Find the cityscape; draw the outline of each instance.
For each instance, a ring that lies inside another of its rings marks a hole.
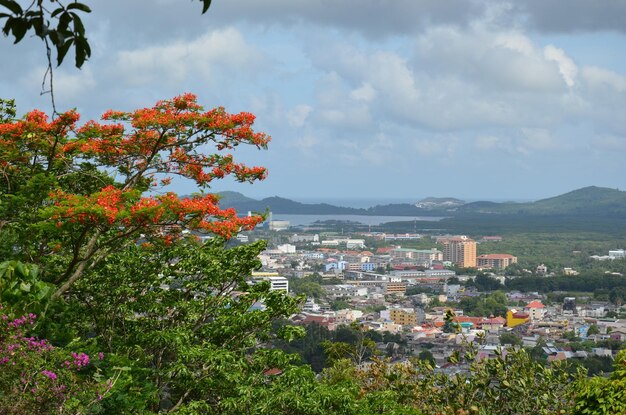
[[[334,233],[293,233],[285,221],[269,221],[265,226],[273,235],[270,240],[283,241],[261,253],[262,270],[253,273],[253,279],[269,281],[273,290],[307,297],[300,313],[289,318],[298,325],[321,325],[331,331],[356,322],[368,331],[395,334],[396,342],[376,342],[377,351],[398,361],[413,356],[428,356],[444,371],[450,356],[467,342],[475,343],[482,358],[493,358],[497,349],[525,347],[535,349],[538,357],[547,361],[562,360],[596,364],[599,357],[610,364],[621,343],[626,339],[626,319],[622,319],[622,297],[594,298],[593,293],[579,293],[577,297],[565,290],[558,292],[534,291],[532,286],[521,289],[507,288],[507,284],[530,277],[549,279],[559,276],[575,278],[581,272],[569,266],[551,270],[542,262],[529,269],[520,267],[517,256],[510,253],[496,252],[477,255],[477,247],[488,244],[491,251],[506,239],[498,235],[483,235],[477,240],[464,235],[393,234],[378,232],[363,232],[346,235]],[[622,272],[608,271],[618,263],[622,270],[626,252],[623,248],[588,256],[590,260],[609,265],[604,273],[622,277]],[[499,302],[485,308],[476,307],[476,300],[486,301],[497,297]],[[456,330],[445,329],[447,311],[452,311],[452,322],[456,324]],[[237,235],[238,240],[248,243],[255,235]],[[402,248],[416,243],[429,249]]]

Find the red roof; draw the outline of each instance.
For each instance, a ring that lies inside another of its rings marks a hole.
[[[504,318],[500,317],[491,317],[493,318],[488,318],[483,320],[482,323],[483,324],[503,324],[507,321]]]
[[[545,308],[545,304],[544,306],[540,301],[535,300],[531,302],[524,308],[537,308],[541,309]]]

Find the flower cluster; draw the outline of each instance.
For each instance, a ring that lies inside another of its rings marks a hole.
[[[173,193],[152,197],[137,198],[137,192],[130,190],[124,191],[108,185],[99,192],[86,196],[82,196],[59,191],[49,194],[55,205],[51,209],[51,219],[60,227],[77,223],[122,229],[126,228],[141,229],[143,233],[155,235],[163,234],[164,229],[173,229],[172,226],[203,230],[228,238],[242,230],[250,230],[263,220],[260,216],[238,217],[234,209],[219,209],[217,198],[213,195],[204,195],[181,199]]]
[[[0,316],[0,391],[0,408],[23,408],[22,413],[57,413],[68,399],[83,400],[87,403],[100,399],[111,390],[111,382],[95,382],[90,376],[83,374],[83,370],[91,365],[90,356],[83,352],[73,352],[68,355],[63,349],[54,347],[44,339],[39,339],[26,334],[37,320],[35,314],[29,314],[12,320],[6,315]],[[99,361],[105,357],[102,353],[98,353]]]

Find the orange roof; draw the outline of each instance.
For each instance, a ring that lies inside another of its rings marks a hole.
[[[541,309],[545,308],[545,304],[544,306],[540,301],[535,300],[531,302],[524,308],[537,308]]]
[[[483,320],[482,323],[485,324],[503,324],[507,321],[504,318],[500,317],[491,317],[493,318],[488,318]]]

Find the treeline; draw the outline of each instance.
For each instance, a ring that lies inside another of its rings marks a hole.
[[[557,291],[582,292],[593,292],[597,290],[612,290],[620,288],[626,288],[626,276],[606,275],[590,275],[588,276],[566,276],[544,277],[527,277],[511,278],[507,279],[506,286],[507,290],[517,290],[525,292],[538,292],[545,293]]]

